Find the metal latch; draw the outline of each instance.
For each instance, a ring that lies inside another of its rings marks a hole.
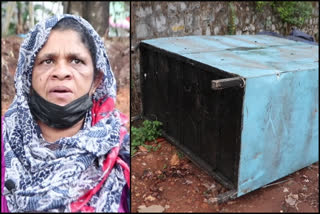
[[[235,77],[233,78],[229,78],[216,80],[212,80],[211,83],[211,88],[214,90],[219,90],[232,87],[238,86],[242,88],[244,87],[245,83],[245,82],[244,78],[239,77]]]

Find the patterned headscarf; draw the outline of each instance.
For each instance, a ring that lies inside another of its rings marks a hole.
[[[89,210],[97,212],[117,212],[122,210],[121,205],[124,193],[128,187],[127,177],[123,166],[129,162],[129,136],[124,127],[123,115],[114,108],[116,93],[116,82],[110,66],[103,42],[91,25],[81,17],[66,14],[61,16],[55,16],[37,25],[28,33],[27,37],[21,45],[15,79],[16,94],[12,103],[4,116],[3,127],[3,138],[5,150],[5,182],[11,181],[11,189],[3,188],[8,204],[10,212],[36,211],[65,212],[80,211],[71,206],[88,195],[88,192],[101,184],[101,188],[93,195],[85,206]],[[92,110],[87,112],[82,130],[71,137],[64,137],[53,143],[49,143],[44,140],[39,126],[32,116],[28,105],[29,93],[32,80],[32,71],[36,56],[47,40],[52,29],[58,21],[67,17],[73,18],[86,28],[94,40],[96,48],[96,68],[103,73],[103,79],[93,95],[93,105]],[[118,149],[119,153],[114,153],[117,159],[105,181],[107,170],[104,167],[111,152]]]

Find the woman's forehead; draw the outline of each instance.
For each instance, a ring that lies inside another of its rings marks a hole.
[[[52,55],[54,56],[62,54],[72,55],[76,55],[80,57],[85,58],[90,57],[90,52],[82,42],[80,38],[80,36],[78,32],[71,30],[52,30],[50,34],[48,39],[45,44],[37,55],[37,59],[39,57],[44,57]]]

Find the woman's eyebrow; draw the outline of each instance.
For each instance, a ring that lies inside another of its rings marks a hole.
[[[47,59],[52,58],[56,58],[57,56],[57,54],[53,53],[47,53],[43,54],[39,54],[37,58],[40,59],[44,59],[44,58],[46,59],[49,58]]]
[[[37,58],[40,59],[49,59],[53,58],[53,59],[57,58],[59,54],[57,53],[45,53],[43,54],[39,54]],[[84,59],[86,58],[85,55],[82,54],[77,52],[70,52],[65,54],[65,56],[68,58],[79,58]]]

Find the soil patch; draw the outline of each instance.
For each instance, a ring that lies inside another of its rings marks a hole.
[[[147,208],[153,208],[160,212],[318,212],[319,208],[319,175],[318,162],[300,170],[277,181],[268,186],[261,188],[236,199],[220,204],[216,203],[216,196],[221,193],[228,191],[204,171],[199,168],[195,165],[174,146],[163,139],[156,143],[146,143],[155,146],[160,143],[161,147],[156,151],[146,151],[142,148],[133,156],[131,161],[132,201],[132,212],[144,211]]]

